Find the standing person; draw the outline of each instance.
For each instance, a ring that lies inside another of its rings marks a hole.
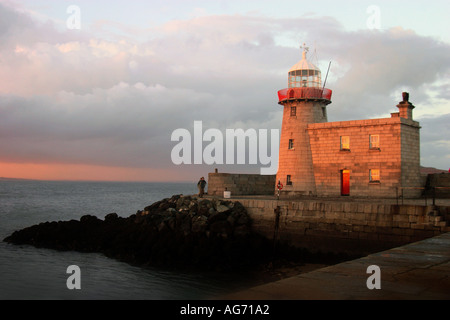
[[[199,197],[202,198],[204,194],[204,190],[207,183],[206,182],[204,178],[205,177],[201,177],[197,185],[197,186],[199,190]]]

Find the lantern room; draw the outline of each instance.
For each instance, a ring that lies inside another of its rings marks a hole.
[[[302,54],[302,59],[289,70],[288,75],[288,87],[278,91],[279,104],[283,104],[287,101],[294,100],[299,100],[303,101],[308,100],[321,100],[327,104],[331,103],[331,99],[332,91],[322,86],[321,72],[319,68],[309,61],[307,59],[308,46],[307,48],[304,44],[301,48],[303,49]]]
[[[288,88],[311,87],[320,88],[322,84],[321,79],[321,71],[313,64],[307,60],[306,56],[308,48],[304,47],[303,46],[302,59],[289,70],[288,77]]]

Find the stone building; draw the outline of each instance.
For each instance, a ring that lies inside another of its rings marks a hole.
[[[399,189],[405,192],[404,196],[412,197],[419,196],[423,190],[413,188],[423,185],[420,170],[420,148],[419,123],[413,120],[412,112],[414,107],[409,101],[409,93],[403,93],[403,99],[397,106],[398,112],[392,113],[390,118],[328,122],[327,107],[331,102],[332,91],[322,86],[321,71],[313,64],[307,60],[307,50],[305,49],[301,60],[288,71],[288,88],[278,91],[279,104],[283,106],[283,115],[279,155],[279,166],[276,178],[275,193],[282,184],[281,194],[286,197],[303,195],[320,196],[356,196],[395,197]]]

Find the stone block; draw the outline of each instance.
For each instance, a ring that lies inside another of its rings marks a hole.
[[[445,227],[447,226],[447,222],[445,221],[438,221],[440,222],[436,222],[435,225],[435,226],[440,227],[440,228]]]
[[[364,221],[366,221],[366,214],[364,213],[356,213],[352,215],[352,221],[356,221],[355,220],[359,222]]]
[[[362,212],[367,213],[372,213],[373,211],[372,204],[365,204],[364,207],[364,211]]]
[[[382,222],[377,222],[375,228],[382,227],[391,227],[395,224],[393,222],[389,221],[380,221]]]
[[[400,215],[395,215],[392,217],[392,221],[395,222],[409,222],[409,215],[405,214],[398,214]]]
[[[426,229],[425,228],[425,224],[421,223],[420,224],[418,223],[411,223],[410,226],[411,229],[422,230]]]
[[[334,220],[343,218],[342,217],[342,213],[336,212],[331,212],[333,211],[328,212],[328,211],[324,213],[325,220],[326,219],[327,219],[331,221]]]
[[[357,232],[364,232],[364,226],[360,225],[353,225],[352,227],[352,231]]]
[[[410,228],[411,223],[407,222],[397,222],[395,226],[395,224],[393,225],[394,227],[397,226],[399,228]]]

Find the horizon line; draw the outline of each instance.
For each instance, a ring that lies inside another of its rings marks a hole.
[[[0,181],[16,180],[25,181],[41,181],[46,182],[44,181],[51,182],[111,182],[138,183],[189,183],[196,182],[193,180],[186,180],[170,181],[152,180],[154,181],[132,180],[99,180],[79,179],[75,180],[71,179],[42,179],[24,178],[2,177],[0,177]]]

